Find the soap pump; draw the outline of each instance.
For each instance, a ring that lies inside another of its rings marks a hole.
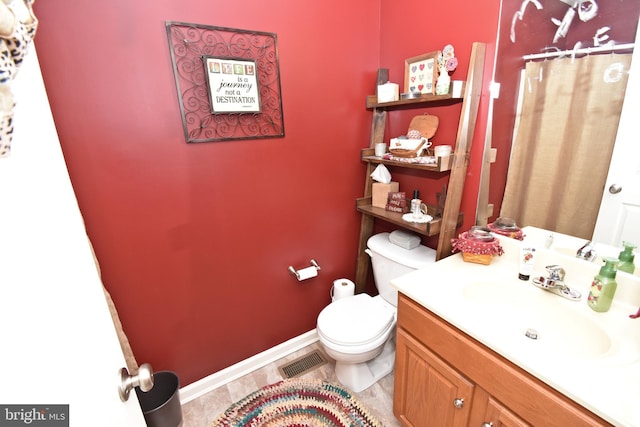
[[[637,247],[633,243],[627,242],[623,242],[624,250],[620,252],[619,257],[619,262],[617,266],[617,270],[633,274],[635,270],[634,259],[635,253],[634,255],[633,250]]]
[[[599,274],[594,279],[591,285],[590,291],[587,302],[590,308],[597,312],[605,312],[609,310],[611,305],[617,288],[616,275],[617,271],[615,266],[618,264],[619,260],[615,258],[604,258],[605,264],[600,270]]]

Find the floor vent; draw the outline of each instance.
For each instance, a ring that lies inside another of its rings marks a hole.
[[[282,366],[278,367],[278,369],[283,378],[292,378],[300,376],[309,372],[327,363],[326,357],[318,350],[314,350],[314,351],[296,359]]]

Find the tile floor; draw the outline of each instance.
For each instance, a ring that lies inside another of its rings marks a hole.
[[[280,381],[282,377],[277,368],[282,365],[320,347],[320,343],[316,342],[273,363],[255,371],[228,384],[215,389],[208,393],[183,405],[183,420],[182,427],[206,427],[229,406],[252,392],[266,385]],[[370,413],[378,418],[385,427],[400,427],[400,424],[393,415],[392,408],[394,374],[391,373],[366,390],[356,394],[359,401],[366,406]],[[330,360],[326,364],[304,375],[309,378],[317,378],[340,384],[334,374],[334,362]]]

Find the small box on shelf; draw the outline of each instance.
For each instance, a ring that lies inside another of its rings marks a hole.
[[[399,213],[406,213],[409,211],[405,194],[405,192],[389,192],[388,195],[386,206],[385,208],[387,211]]]

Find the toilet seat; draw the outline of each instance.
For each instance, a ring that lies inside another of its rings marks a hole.
[[[365,293],[340,299],[330,304],[322,310],[318,317],[317,324],[317,331],[326,341],[337,346],[350,347],[362,347],[375,342],[377,344],[382,339],[386,339],[390,329],[395,325],[395,309],[378,298],[374,298]]]

